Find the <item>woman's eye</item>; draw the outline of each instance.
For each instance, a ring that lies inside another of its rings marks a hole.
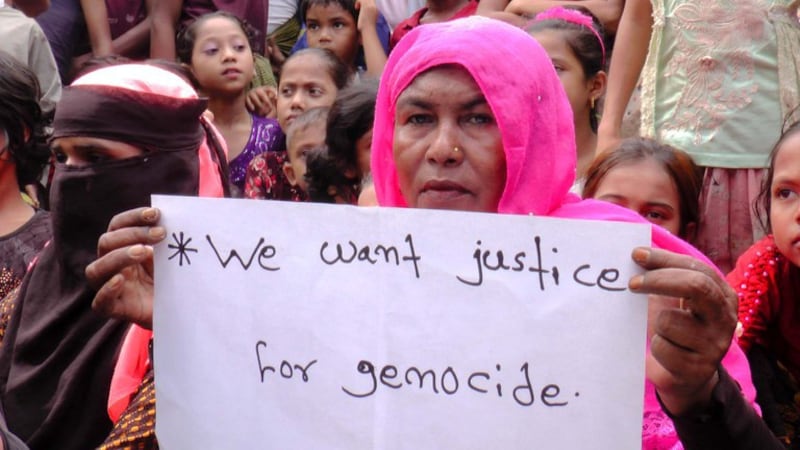
[[[468,123],[476,124],[478,125],[489,124],[494,122],[493,116],[486,114],[474,114],[468,117]]]
[[[317,87],[314,87],[309,89],[309,94],[314,97],[318,97],[322,95],[323,95],[323,93],[322,89]]]
[[[67,159],[67,155],[62,151],[53,149],[55,150],[51,150],[51,152],[56,162],[61,163],[66,163]]]
[[[424,124],[431,123],[433,120],[431,116],[426,114],[414,114],[409,116],[407,122],[416,125],[420,125]]]
[[[284,97],[288,97],[292,95],[293,92],[291,88],[285,87],[284,87],[279,90],[279,94]]]
[[[90,151],[85,156],[85,161],[91,164],[101,163],[107,161],[111,159],[107,154],[103,153]]]

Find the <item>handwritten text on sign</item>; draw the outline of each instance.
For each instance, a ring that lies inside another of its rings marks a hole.
[[[365,208],[258,201],[154,197],[154,206],[159,207],[169,236],[156,250],[155,356],[159,441],[166,449],[199,448],[363,449],[605,448],[630,449],[640,448],[644,371],[646,300],[627,291],[627,280],[637,271],[629,256],[633,246],[649,244],[649,228],[637,225],[439,211]]]

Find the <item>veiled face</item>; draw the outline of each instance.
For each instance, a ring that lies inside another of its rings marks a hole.
[[[142,155],[145,151],[138,147],[122,142],[99,138],[76,136],[78,137],[65,137],[55,139],[52,144],[52,150],[58,162],[65,163],[72,166],[84,166],[114,160],[124,159]]]
[[[395,115],[393,151],[400,189],[408,207],[490,212],[496,212],[506,182],[506,163],[501,133],[494,115],[482,92],[470,74],[460,67],[444,66],[420,74],[398,97]]]

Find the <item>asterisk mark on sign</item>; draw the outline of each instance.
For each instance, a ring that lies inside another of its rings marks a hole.
[[[197,249],[188,246],[193,239],[190,237],[185,239],[183,231],[178,234],[172,233],[172,238],[175,244],[168,244],[168,248],[175,250],[175,252],[167,258],[171,260],[177,256],[179,256],[179,266],[182,266],[185,257],[187,265],[192,265],[188,253],[191,252],[198,253]]]

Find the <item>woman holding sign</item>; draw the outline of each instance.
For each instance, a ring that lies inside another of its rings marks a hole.
[[[4,301],[3,314],[9,321],[0,338],[0,404],[9,429],[33,449],[93,449],[104,440],[112,426],[106,411],[111,376],[129,324],[98,315],[90,307],[95,292],[88,284],[83,270],[95,258],[97,241],[114,213],[149,204],[151,193],[222,196],[223,186],[217,162],[224,153],[209,136],[216,133],[201,117],[207,102],[198,98],[190,84],[174,73],[152,65],[132,64],[100,68],[81,77],[65,90],[54,117],[52,149],[57,161],[50,197],[53,238],[32,264],[18,291]]]
[[[576,173],[572,113],[562,87],[546,53],[530,36],[511,26],[481,17],[417,28],[406,36],[391,54],[382,78],[376,106],[372,159],[372,168],[378,201],[385,206],[446,209],[575,218],[644,222],[636,213],[603,202],[582,201],[568,192]],[[723,279],[695,249],[656,226],[652,230],[654,248],[633,249],[633,258],[646,272],[629,280],[630,290],[651,294],[643,448],[746,449],[781,448],[751,406],[754,394],[746,362],[739,348],[731,345],[736,319],[736,297]],[[125,267],[151,267],[152,251],[146,246],[158,242],[147,234],[157,227],[158,211],[140,209],[118,215],[103,241],[117,244],[100,248],[101,257],[86,272],[100,288],[94,304],[111,315],[149,325],[152,313],[151,278],[126,276]]]

